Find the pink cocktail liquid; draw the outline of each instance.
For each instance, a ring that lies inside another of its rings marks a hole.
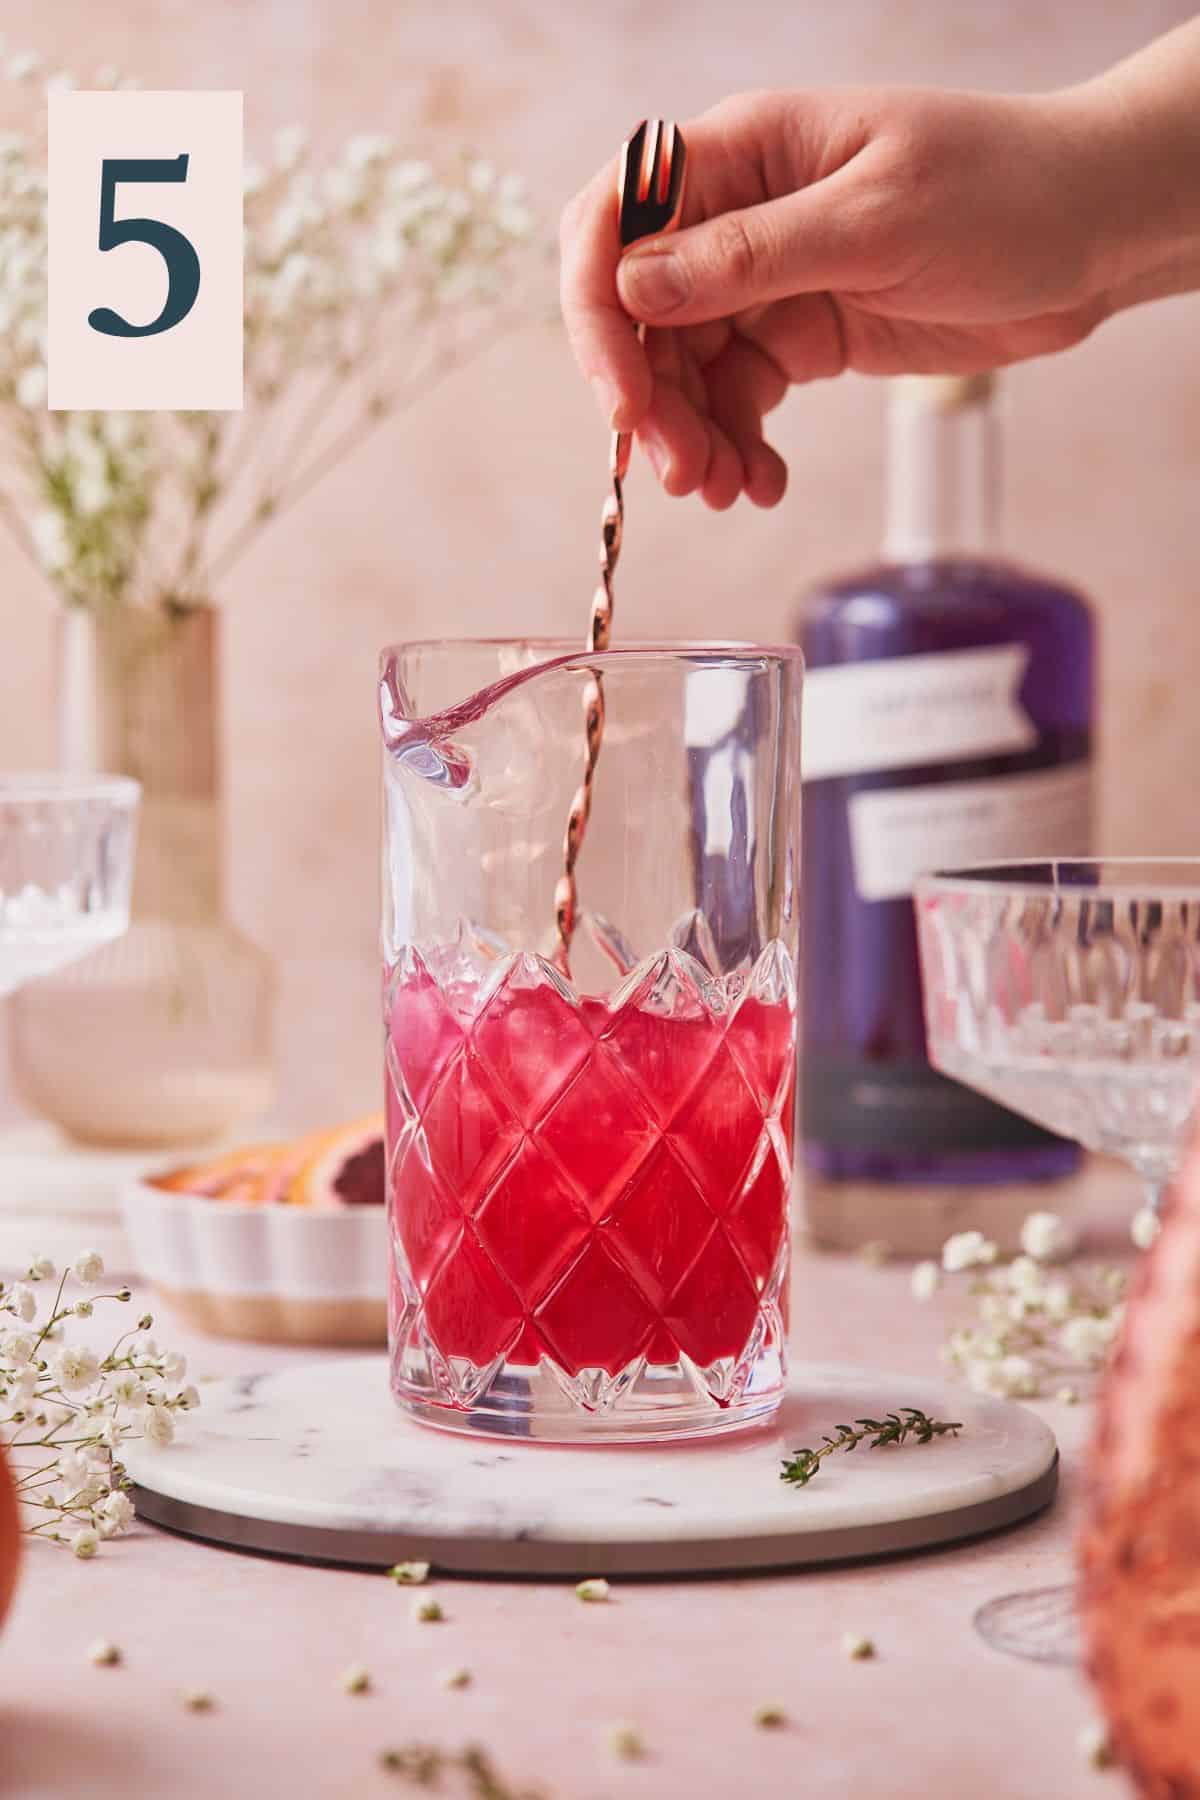
[[[718,1405],[737,1399],[757,1349],[785,1331],[795,1020],[783,949],[770,945],[740,994],[712,985],[704,998],[676,952],[648,961],[612,999],[576,998],[535,956],[512,957],[492,978],[442,979],[411,949],[391,973],[387,987],[389,1211],[393,1248],[391,1311],[393,1358],[398,1371],[407,1344],[419,1343],[438,1366],[445,1403],[473,1405],[483,1371],[547,1363],[586,1394],[642,1366],[691,1364]]]

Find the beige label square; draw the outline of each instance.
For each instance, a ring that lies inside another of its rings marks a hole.
[[[53,92],[48,99],[48,406],[54,410],[238,410],[243,404],[243,98],[241,92],[66,92]]]

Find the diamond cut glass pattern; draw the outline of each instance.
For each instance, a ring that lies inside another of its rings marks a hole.
[[[793,654],[734,649],[618,652],[582,665],[569,656],[521,662],[522,646],[413,646],[384,657],[385,801],[384,989],[392,1375],[398,1400],[429,1423],[552,1439],[641,1439],[733,1428],[769,1419],[783,1388],[794,1082],[794,975],[800,664]],[[578,778],[578,702],[597,660],[603,663],[609,719],[586,852],[579,865],[582,921],[568,968],[554,954],[553,899],[565,789]],[[457,659],[517,663],[497,684],[422,719],[414,688],[443,681]],[[707,884],[720,866],[720,932],[706,916]]]

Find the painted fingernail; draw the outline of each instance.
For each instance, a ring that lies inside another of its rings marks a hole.
[[[624,303],[634,312],[660,315],[669,313],[679,308],[689,297],[690,283],[686,266],[674,253],[660,251],[629,254],[619,265],[619,286]]]

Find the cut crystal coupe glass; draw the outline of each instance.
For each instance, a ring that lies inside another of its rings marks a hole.
[[[1001,864],[924,877],[916,885],[916,903],[929,1054],[937,1068],[1089,1149],[1122,1157],[1143,1179],[1151,1205],[1178,1170],[1200,1075],[1200,859],[1114,859]]]
[[[557,1440],[633,1441],[721,1431],[768,1420],[782,1396],[788,1279],[799,857],[799,731],[802,658],[792,649],[686,644],[591,653],[550,641],[405,644],[384,654],[381,677],[385,801],[383,930],[392,1383],[398,1402],[425,1421],[457,1429]],[[556,927],[555,892],[563,867],[563,828],[582,776],[581,721],[599,678],[606,720],[578,874],[578,925],[565,954]]]
[[[923,877],[915,888],[929,1055],[936,1067],[1086,1148],[1119,1156],[1140,1175],[1152,1207],[1180,1167],[1200,1076],[1200,859],[1106,859],[1001,864]],[[1080,1652],[1072,1583],[1003,1597],[977,1614],[977,1629],[994,1646],[1038,1660],[1074,1662]]]
[[[0,775],[0,995],[63,966],[123,934],[128,929],[140,785],[130,778],[101,775],[31,775]]]

